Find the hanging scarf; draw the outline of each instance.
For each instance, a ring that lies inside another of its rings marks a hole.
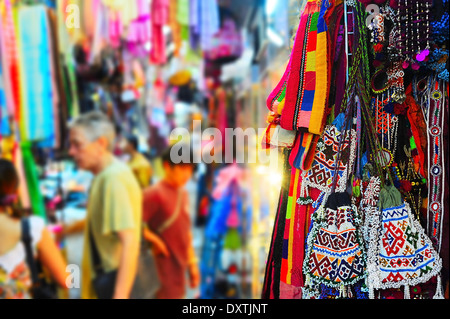
[[[13,18],[13,8],[11,4],[11,0],[5,0],[0,3],[0,39],[1,43],[0,48],[2,50],[1,55],[2,60],[0,61],[3,65],[3,70],[5,82],[4,81],[7,107],[9,114],[13,116],[18,121],[21,116],[20,107],[21,103],[20,86],[19,52],[18,47],[18,41],[16,33],[17,28],[15,25]]]
[[[20,39],[21,69],[22,90],[21,107],[22,109],[20,121],[21,129],[21,136],[23,140],[42,140],[51,139],[54,141],[55,136],[54,117],[54,93],[52,74],[51,59],[50,61],[51,51],[49,33],[49,25],[45,7],[44,5],[20,7],[18,17],[18,38]]]
[[[280,295],[280,279],[283,247],[286,218],[290,188],[291,172],[291,168],[288,161],[290,153],[290,149],[283,149],[283,176],[278,205],[273,228],[271,240],[265,272],[263,288],[262,289],[262,299],[279,299]]]
[[[320,5],[315,1],[308,1],[301,15],[292,50],[289,63],[281,79],[269,96],[266,103],[269,109],[279,117],[279,122],[274,123],[279,125],[284,129],[298,132],[290,159],[290,164],[298,169],[309,170],[311,166],[314,152],[319,136],[323,132],[329,86],[329,66],[327,57],[328,53],[327,28],[325,21],[325,15],[330,7],[329,1],[323,1]],[[270,123],[268,130],[273,129],[274,124]]]
[[[5,81],[3,72],[2,63],[0,63],[0,142],[2,138],[2,136],[8,136],[12,133],[11,132],[9,121],[9,113],[7,108],[7,104],[6,98],[4,81]],[[1,57],[1,53],[0,51],[0,55]]]
[[[299,180],[300,176],[300,170],[293,168],[291,172],[291,180],[286,211],[285,224],[283,240],[280,280],[280,299],[297,299],[301,298],[301,290],[302,282],[301,271],[299,277],[297,269],[301,268],[301,265],[295,265],[299,254],[303,254],[303,249],[294,249],[294,247],[305,241],[299,238],[299,236],[303,231],[299,228],[301,228],[300,216],[296,202],[298,191],[298,185],[302,184]]]
[[[163,31],[163,27],[169,20],[169,0],[152,0],[151,5],[151,28],[152,49],[150,55],[150,61],[155,64],[163,64],[167,61],[166,52],[166,46],[165,42],[166,40]]]
[[[328,8],[328,1],[323,1],[320,7],[316,1],[308,1],[300,20],[299,30],[296,37],[292,53],[293,59],[290,64],[289,78],[286,87],[286,100],[281,119],[281,126],[286,129],[291,130],[300,130],[309,132],[313,134],[320,135],[323,130],[323,123],[325,111],[326,98],[329,84],[328,77],[327,42],[327,30],[324,18],[324,14]]]

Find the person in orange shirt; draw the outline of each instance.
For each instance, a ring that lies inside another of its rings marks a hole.
[[[200,282],[200,274],[197,260],[192,242],[191,223],[189,212],[188,192],[183,188],[192,176],[194,169],[194,164],[188,163],[175,164],[170,157],[171,147],[162,154],[162,159],[165,175],[163,179],[154,185],[145,189],[143,195],[143,204],[144,238],[152,244],[160,283],[160,287],[156,294],[156,299],[182,299],[186,297],[186,272],[189,276],[189,283],[191,288],[197,288]]]

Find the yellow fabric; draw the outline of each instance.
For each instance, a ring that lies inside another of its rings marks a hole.
[[[128,164],[138,181],[142,189],[148,186],[149,186],[152,175],[152,168],[150,163],[145,157],[145,156],[140,153],[137,153],[130,161]]]
[[[296,206],[297,204],[295,199],[290,203],[292,206],[290,220],[289,231],[288,254],[288,268],[286,282],[288,284],[292,284],[291,280],[292,278],[292,270],[293,262],[292,258],[293,254],[293,241],[294,228],[296,213]],[[295,176],[295,180],[294,184],[293,195],[294,199],[296,198],[297,194],[298,181],[300,176],[300,170],[296,169]]]
[[[121,13],[121,20],[124,26],[128,26],[132,21],[138,18],[139,14],[137,5],[137,1],[121,0],[102,0],[104,5],[110,8],[110,9]]]
[[[89,231],[93,226],[93,234],[105,272],[118,269],[121,251],[121,244],[116,232],[124,230],[134,230],[136,237],[139,241],[141,237],[142,213],[142,192],[129,167],[115,158],[113,163],[110,165],[93,180],[89,194],[87,210],[87,219],[84,237],[84,245],[82,265],[82,274],[81,299],[95,299],[96,296],[92,286],[92,279],[95,278],[91,262],[91,254],[89,240]]]
[[[310,52],[307,52],[306,65],[305,73],[306,72],[312,72],[316,71],[316,52],[314,51]]]
[[[277,108],[277,112],[280,116],[282,113],[282,111],[285,105],[285,99],[284,99],[278,104]]]

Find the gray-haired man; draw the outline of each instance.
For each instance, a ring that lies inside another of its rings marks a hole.
[[[82,269],[81,298],[86,299],[96,298],[98,295],[94,288],[93,281],[96,277],[92,258],[91,234],[99,255],[102,268],[105,273],[117,271],[114,287],[111,292],[112,299],[125,299],[129,297],[135,279],[141,234],[142,206],[142,195],[141,190],[132,172],[127,165],[114,157],[112,150],[115,137],[114,126],[104,114],[96,111],[81,115],[71,123],[69,136],[70,142],[69,154],[80,169],[92,172],[94,176],[89,192],[86,220],[73,228],[85,229]]]

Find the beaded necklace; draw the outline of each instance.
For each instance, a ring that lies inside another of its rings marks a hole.
[[[398,42],[396,42],[396,46],[403,61],[403,68],[407,69],[410,65],[413,70],[418,70],[420,66],[419,62],[423,62],[427,58],[430,53],[430,26],[431,0],[404,0],[399,1],[397,27],[400,32],[398,36]]]

